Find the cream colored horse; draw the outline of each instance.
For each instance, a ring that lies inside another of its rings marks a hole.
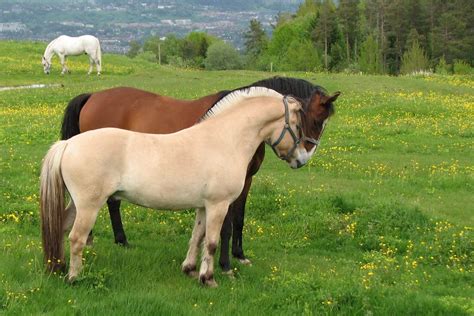
[[[304,165],[310,157],[306,151],[299,126],[301,105],[294,99],[265,88],[254,87],[234,92],[222,99],[207,112],[204,121],[190,128],[168,135],[145,134],[110,128],[95,130],[78,135],[68,140],[55,143],[45,157],[41,173],[40,195],[44,254],[50,270],[64,269],[64,253],[63,234],[73,224],[69,237],[70,243],[70,264],[68,278],[72,282],[82,269],[82,252],[99,210],[109,197],[128,200],[133,203],[151,208],[166,209],[176,209],[197,208],[196,220],[186,259],[183,263],[183,271],[191,275],[198,274],[195,270],[199,246],[204,237],[203,252],[199,275],[201,282],[210,286],[216,286],[213,276],[213,258],[218,244],[221,227],[229,206],[239,195],[243,188],[247,167],[258,146],[264,141],[271,145],[279,157],[285,159],[293,169]],[[64,187],[69,191],[72,200],[65,212]]]

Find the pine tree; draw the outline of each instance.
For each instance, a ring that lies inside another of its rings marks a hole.
[[[411,47],[404,54],[402,58],[402,62],[400,72],[403,74],[410,74],[422,71],[427,71],[429,68],[429,64],[428,60],[424,51],[416,38],[412,43]]]
[[[250,22],[249,28],[244,34],[245,46],[246,54],[252,57],[256,57],[262,53],[265,50],[268,43],[268,38],[263,28],[261,23],[256,19],[252,19]]]
[[[330,46],[334,39],[334,35],[337,34],[337,18],[334,4],[332,0],[325,0],[322,4],[320,9],[316,27],[314,31],[314,37],[316,38],[316,42],[320,44],[323,48],[324,54],[324,61],[325,69],[329,71],[329,58]]]
[[[378,74],[382,72],[382,65],[381,54],[377,43],[372,35],[369,35],[364,42],[361,47],[361,52],[359,58],[359,65],[362,72],[369,74]]]
[[[351,47],[354,47],[358,34],[357,35],[359,19],[359,14],[358,10],[359,0],[341,0],[338,7],[337,11],[340,24],[343,34],[345,42],[346,54],[346,60],[349,65],[351,58]]]

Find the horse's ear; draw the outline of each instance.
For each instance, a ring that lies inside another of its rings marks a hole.
[[[336,101],[339,96],[341,93],[342,92],[338,91],[336,92],[331,96],[327,97],[326,97],[322,100],[323,102],[321,103],[325,104],[329,104]]]

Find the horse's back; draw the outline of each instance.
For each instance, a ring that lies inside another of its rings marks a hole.
[[[54,45],[56,52],[66,55],[81,55],[79,54],[87,53],[91,55],[96,53],[98,48],[100,44],[98,39],[91,35],[84,35],[77,37],[73,37],[66,35],[61,35],[52,42]]]
[[[218,97],[217,94],[207,96],[197,100],[180,100],[133,88],[127,87],[118,87],[94,93],[83,107],[81,111],[79,124],[81,132],[106,127],[113,127],[146,133],[161,134],[172,133],[191,126],[195,124],[199,119]]]

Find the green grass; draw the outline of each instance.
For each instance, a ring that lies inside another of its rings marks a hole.
[[[64,87],[0,92],[0,314],[97,314],[106,312],[120,314],[340,314],[424,314],[465,315],[474,313],[472,228],[474,220],[473,172],[474,77],[400,77],[302,73],[279,73],[306,79],[343,94],[336,104],[336,114],[328,125],[319,151],[306,168],[291,170],[268,150],[263,167],[255,178],[248,203],[244,233],[244,248],[254,265],[249,267],[232,262],[237,276],[233,279],[217,274],[218,289],[204,288],[180,272],[180,263],[184,258],[193,223],[193,212],[170,212],[149,210],[127,204],[123,208],[124,225],[132,246],[127,249],[114,245],[107,211],[102,209],[95,227],[95,245],[86,251],[85,270],[79,282],[71,287],[58,276],[43,273],[38,211],[38,181],[40,162],[50,144],[57,140],[63,111],[68,101],[77,94],[123,85],[136,87],[179,98],[194,98],[221,90],[245,85],[274,74],[248,71],[211,72],[174,69],[114,55],[105,54],[103,76],[87,76],[87,58],[70,58],[72,74],[62,77],[56,59],[50,76],[43,75],[40,59],[44,45],[36,43],[0,42],[0,87],[35,83],[60,84]]]

